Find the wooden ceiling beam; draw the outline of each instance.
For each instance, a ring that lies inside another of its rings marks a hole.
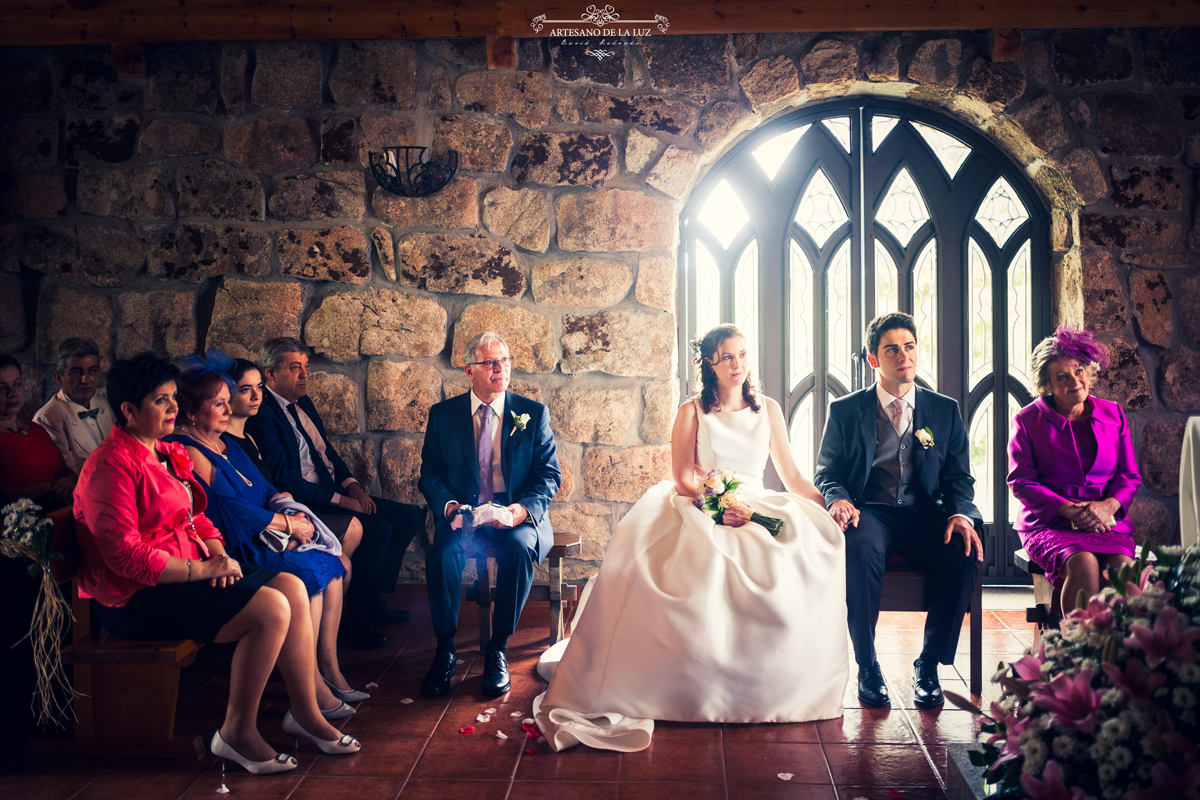
[[[580,18],[587,2],[440,2],[411,0],[273,4],[267,0],[249,6],[240,0],[195,0],[179,4],[114,5],[111,0],[96,0],[86,9],[73,8],[85,1],[51,2],[3,0],[0,4],[0,46],[178,42],[216,42],[285,40],[406,39],[508,36],[516,37],[551,36],[554,30],[589,28]],[[637,6],[618,5],[619,28],[650,28],[653,35],[662,35],[653,19],[659,14],[668,20],[667,35],[772,32],[975,29],[1182,26],[1200,25],[1200,0],[1011,0],[989,3],[965,0],[763,0],[757,2],[700,4],[692,0],[640,0]],[[546,18],[538,32],[531,23],[541,14]]]

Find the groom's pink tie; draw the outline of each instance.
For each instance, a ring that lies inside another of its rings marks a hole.
[[[901,400],[895,399],[888,407],[888,415],[898,435],[901,433],[901,425],[903,414],[903,405]]]
[[[491,419],[493,412],[492,408],[486,404],[480,406],[477,412],[480,416],[480,431],[477,449],[478,455],[479,479],[480,490],[477,503],[481,505],[492,502],[494,496],[493,485],[493,438],[491,430]]]

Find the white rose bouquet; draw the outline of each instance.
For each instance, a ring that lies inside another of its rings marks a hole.
[[[962,697],[945,692],[953,703],[988,718],[981,730],[991,735],[981,752],[971,753],[972,764],[983,767],[995,798],[1147,800],[1200,797],[1200,707],[1200,668],[1196,643],[1200,638],[1200,549],[1156,548],[1157,563],[1148,563],[1148,542],[1135,563],[1109,575],[1111,585],[1063,620],[1061,630],[1044,633],[1036,649],[1012,665],[1001,664],[994,681],[1004,686],[1004,695],[985,712]]]
[[[711,517],[719,524],[723,524],[723,514],[726,508],[744,507],[734,492],[740,485],[731,470],[711,470],[698,488],[694,504]],[[765,527],[772,536],[778,535],[783,525],[782,520],[753,512],[749,519]]]

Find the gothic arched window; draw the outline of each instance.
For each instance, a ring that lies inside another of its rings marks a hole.
[[[1018,541],[1011,528],[1016,506],[1005,485],[1007,435],[1012,414],[1031,400],[1026,373],[1030,349],[1049,329],[1048,226],[1042,203],[1018,167],[977,132],[940,114],[901,101],[846,99],[811,107],[782,117],[744,138],[716,163],[691,196],[681,216],[680,315],[681,361],[690,374],[685,343],[715,324],[731,320],[743,329],[766,393],[782,402],[796,461],[807,476],[812,473],[829,401],[873,382],[873,374],[863,357],[863,329],[874,315],[897,309],[914,314],[918,328],[918,382],[960,401],[967,429],[978,505],[986,521],[987,575],[990,579],[1016,578],[1010,556]]]

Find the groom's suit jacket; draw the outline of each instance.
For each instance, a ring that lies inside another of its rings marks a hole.
[[[934,505],[947,517],[957,514],[968,516],[979,530],[983,518],[973,502],[974,481],[969,472],[968,440],[957,402],[952,398],[915,386],[912,428],[914,432],[929,426],[934,443],[930,448],[915,445],[914,466],[919,475],[918,498],[927,511]],[[877,393],[873,384],[832,402],[822,440],[814,480],[816,488],[823,493],[827,505],[844,498],[858,506],[868,480],[876,452],[877,436]]]
[[[547,557],[554,540],[547,507],[561,485],[561,475],[547,406],[507,391],[501,430],[501,468],[509,501],[524,506],[537,533],[538,561]],[[471,412],[470,391],[432,406],[423,446],[419,487],[433,513],[437,535],[449,535],[451,528],[442,511],[449,502],[476,504],[479,491],[478,458]],[[514,428],[514,415],[530,415],[524,431]]]
[[[330,440],[314,404],[307,395],[300,398],[296,403],[311,419],[326,445],[326,453],[335,468],[333,477],[316,484],[305,480],[302,474],[299,445],[287,411],[282,407],[271,392],[264,390],[262,403],[258,413],[247,420],[246,429],[254,439],[264,460],[272,471],[275,485],[279,491],[291,493],[297,501],[310,506],[315,503],[329,503],[335,493],[344,493],[342,483],[354,475],[337,453]],[[320,458],[314,452],[312,458]]]

